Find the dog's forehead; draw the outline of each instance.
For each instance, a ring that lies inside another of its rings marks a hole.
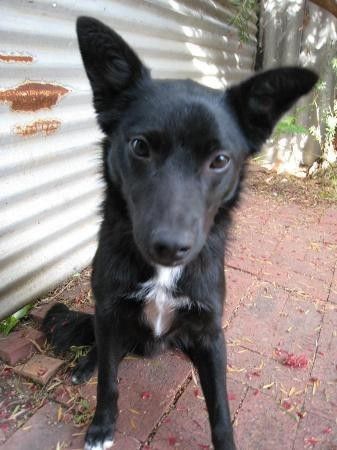
[[[132,106],[132,112],[133,116],[129,117],[131,122],[143,123],[147,123],[151,122],[154,126],[165,128],[165,126],[172,126],[176,125],[182,121],[189,121],[193,119],[211,122],[216,113],[214,105],[219,101],[218,93],[210,93],[202,86],[195,86],[190,82],[182,80],[160,81],[157,80],[138,92],[136,100]]]
[[[221,99],[221,93],[207,88],[189,80],[172,81],[160,82],[155,83],[150,91],[146,100],[148,105],[153,111],[156,118],[156,122],[161,123],[163,126],[174,127],[198,125],[203,125],[203,129],[209,128],[212,130],[219,114],[221,115],[221,109],[219,106]]]
[[[189,80],[173,80],[171,81],[157,81],[141,93],[133,105],[132,111],[127,120],[127,126],[131,128],[133,132],[142,134],[146,130],[158,130],[170,135],[181,141],[192,143],[196,141],[210,142],[214,141],[229,142],[237,147],[236,141],[240,141],[242,137],[236,122],[230,109],[226,104],[224,92],[205,87]]]
[[[162,128],[169,132],[173,132],[177,139],[190,142],[196,139],[213,140],[220,138],[220,131],[221,113],[217,112],[217,107],[200,98],[194,98],[193,96],[185,99],[181,98],[175,98],[171,99],[169,107],[166,112],[166,114],[162,114],[160,119]]]

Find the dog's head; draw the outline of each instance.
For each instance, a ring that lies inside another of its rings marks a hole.
[[[81,16],[77,23],[79,44],[85,68],[92,87],[98,123],[107,137],[108,150],[105,161],[108,175],[108,182],[118,187],[126,203],[133,230],[134,241],[146,259],[151,263],[171,266],[185,264],[196,256],[203,246],[219,210],[232,202],[237,194],[244,162],[249,155],[258,151],[263,143],[270,135],[278,119],[301,96],[309,92],[317,80],[317,76],[309,70],[297,68],[283,68],[260,73],[225,91],[214,90],[188,80],[154,80],[139,58],[120,36],[99,21]]]

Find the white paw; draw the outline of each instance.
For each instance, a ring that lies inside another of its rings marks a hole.
[[[86,443],[84,449],[85,450],[105,450],[110,448],[114,445],[114,441],[112,440],[105,440],[103,443],[99,442],[93,443],[95,444],[90,444]]]
[[[74,375],[72,375],[71,380],[73,384],[77,384],[78,382],[78,378]]]

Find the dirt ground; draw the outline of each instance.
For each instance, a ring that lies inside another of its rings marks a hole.
[[[324,204],[328,205],[337,202],[337,165],[324,173],[318,173],[314,176],[303,178],[285,174],[279,174],[274,171],[267,170],[260,166],[256,163],[252,162],[248,167],[248,174],[246,182],[246,187],[254,192],[266,196],[271,196],[280,201],[300,204],[311,207]]]

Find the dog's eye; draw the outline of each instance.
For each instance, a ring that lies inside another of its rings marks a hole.
[[[209,167],[211,170],[220,171],[224,170],[229,163],[230,162],[230,158],[225,154],[218,154],[211,162],[209,166]]]
[[[131,140],[129,144],[131,152],[134,153],[132,154],[138,158],[140,158],[145,159],[150,157],[150,152],[149,145],[145,139],[141,138],[136,138]]]

